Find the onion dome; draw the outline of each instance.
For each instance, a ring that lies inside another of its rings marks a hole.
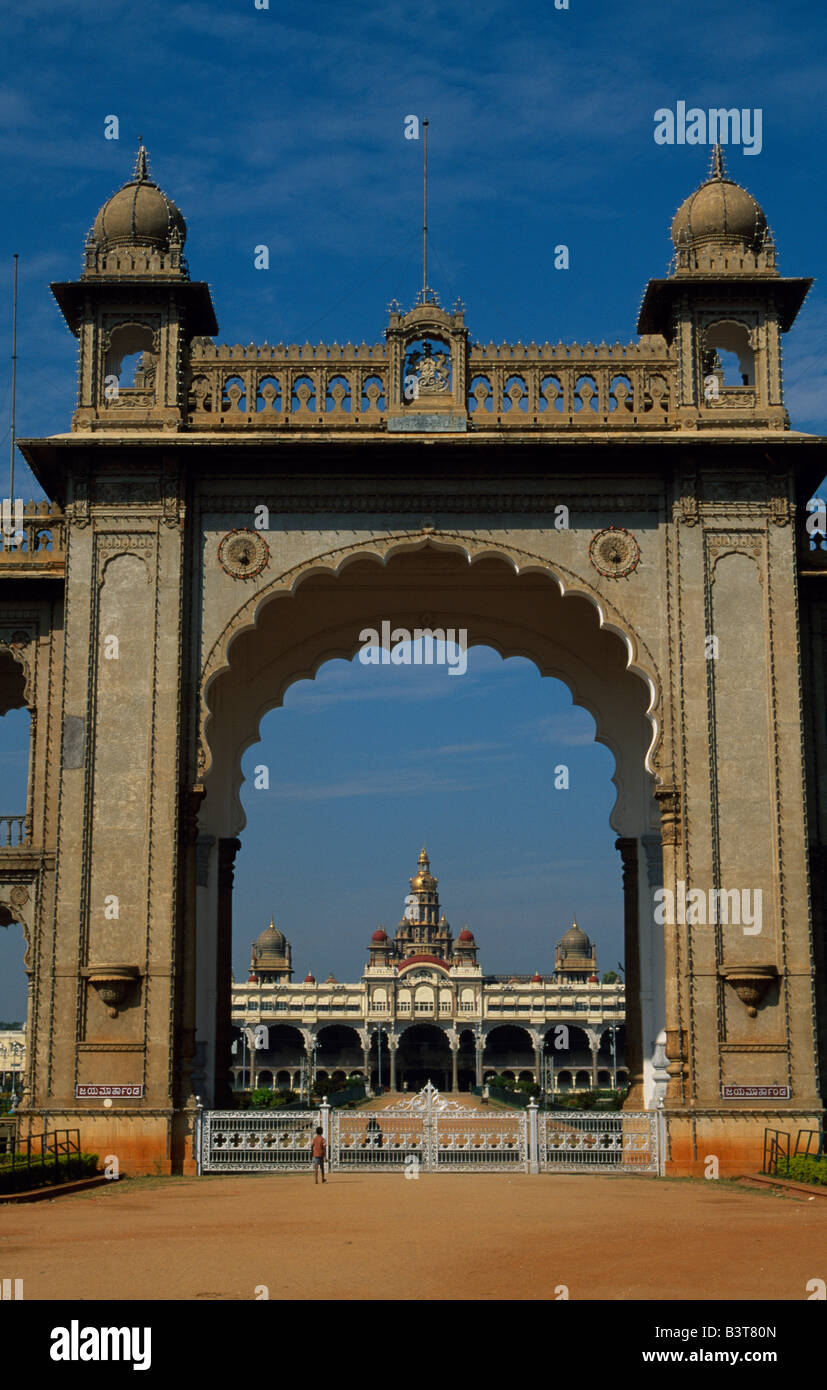
[[[304,980],[304,983],[311,984],[316,984],[316,979],[309,971]]]
[[[591,942],[584,932],[578,926],[574,920],[572,925],[564,935],[558,944],[568,952],[577,955],[588,955],[591,951]]]
[[[389,938],[385,930],[380,927],[372,934],[371,942],[380,943],[387,942]]]
[[[276,955],[280,957],[284,955],[286,947],[286,939],[281,931],[275,927],[272,917],[269,925],[256,939],[256,949],[259,960],[264,955]]]
[[[542,979],[539,973],[535,972],[531,978],[531,983],[542,983]]]
[[[428,856],[424,845],[418,859],[418,871],[410,880],[412,891],[435,891],[438,881],[431,873]]]
[[[327,978],[324,983],[337,983],[335,976],[331,972]]]
[[[599,983],[598,975],[593,974],[588,977],[588,983]]]
[[[148,176],[146,148],[140,144],[133,176],[120,190],[110,197],[97,214],[92,230],[93,239],[102,247],[121,244],[152,245],[166,250],[173,239],[181,246],[186,238],[186,224],[179,209]]]
[[[252,971],[248,977],[248,983],[253,984],[258,984],[258,978]]]
[[[761,249],[767,234],[767,224],[765,214],[755,199],[744,189],[726,176],[720,144],[714,147],[710,174],[707,180],[684,201],[673,219],[671,233],[675,247],[712,241],[742,244],[755,252]]]
[[[475,940],[474,935],[467,926],[459,933],[458,942],[468,944],[473,944]]]

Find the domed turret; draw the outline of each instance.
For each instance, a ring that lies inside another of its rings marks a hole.
[[[726,176],[721,147],[715,146],[710,174],[706,181],[685,200],[674,217],[671,232],[673,242],[678,249],[688,244],[698,246],[707,242],[740,246],[757,253],[763,248],[768,232],[765,214],[755,199],[742,187]]]
[[[575,920],[559,942],[559,946],[574,954],[588,954],[591,948],[590,940],[578,925]]]
[[[289,980],[292,976],[290,944],[271,918],[269,925],[256,939],[252,946],[251,957],[251,969],[264,981]]]
[[[585,983],[590,975],[596,972],[596,952],[594,946],[574,919],[572,924],[557,944],[555,956],[555,973],[563,979],[578,983]]]
[[[429,860],[425,847],[423,846],[418,859],[418,872],[410,879],[411,889],[415,892],[423,891],[434,892],[439,881],[431,874]]]
[[[133,177],[105,203],[96,216],[91,236],[102,250],[117,245],[152,246],[167,251],[173,243],[181,247],[186,239],[186,222],[176,206],[148,175],[146,147],[140,145]]]

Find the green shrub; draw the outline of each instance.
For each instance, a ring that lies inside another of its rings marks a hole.
[[[11,1168],[11,1155],[0,1155],[0,1193],[14,1193],[75,1180],[96,1174],[98,1167],[98,1154],[60,1155],[57,1164],[50,1158],[44,1163],[33,1161],[30,1167],[25,1167],[25,1155],[17,1154],[16,1159],[23,1162],[23,1166]]]
[[[797,1155],[789,1159],[779,1158],[777,1166],[777,1172],[778,1176],[788,1177],[793,1180],[818,1185],[827,1186],[827,1157],[819,1157],[812,1155]]]
[[[296,1092],[289,1090],[272,1090],[267,1087],[259,1087],[249,1092],[249,1107],[255,1109],[281,1109],[296,1099]]]

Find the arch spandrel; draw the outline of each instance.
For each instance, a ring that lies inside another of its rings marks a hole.
[[[224,821],[221,833],[238,834],[246,822],[239,795],[243,781],[240,758],[258,739],[261,718],[282,703],[286,691],[296,680],[313,679],[323,663],[333,659],[352,660],[361,645],[357,633],[380,617],[408,627],[465,626],[469,633],[468,646],[490,645],[504,659],[515,655],[533,661],[542,675],[561,679],[571,692],[573,703],[586,709],[596,722],[596,740],[609,748],[617,765],[612,779],[619,793],[610,821],[619,834],[649,830],[652,808],[641,806],[640,778],[649,773],[657,779],[657,756],[662,750],[661,685],[651,652],[629,622],[606,598],[574,572],[528,551],[459,533],[433,533],[386,536],[341,547],[291,567],[249,598],[226,624],[212,648],[202,673],[198,785],[220,784],[232,802],[231,821]],[[263,666],[259,651],[271,608],[279,598],[309,597],[313,584],[328,585],[334,607],[340,598],[335,583],[359,562],[383,567],[389,590],[395,577],[388,568],[427,550],[464,559],[468,563],[453,575],[432,574],[429,579],[449,591],[462,578],[464,592],[454,608],[428,591],[415,597],[394,593],[385,600],[375,581],[333,621],[329,613],[309,624],[305,616],[292,646],[291,632],[278,631],[288,654]],[[468,584],[468,567],[492,562],[509,568],[514,581],[536,577],[553,581],[547,591],[554,605],[587,604],[595,621],[589,638],[596,646],[580,653],[553,640],[536,625],[515,612],[514,600],[527,595],[506,595],[501,615],[485,611],[486,584]],[[619,726],[639,713],[645,716],[646,733],[633,738]],[[230,695],[234,655],[251,670]],[[222,748],[212,747],[218,720],[235,732],[221,737]],[[604,631],[617,641],[606,643]]]

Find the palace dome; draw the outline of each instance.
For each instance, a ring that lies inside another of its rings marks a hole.
[[[309,971],[304,980],[304,983],[308,983],[315,984],[316,982],[315,977]]]
[[[261,962],[262,956],[283,956],[286,948],[286,939],[281,931],[275,927],[273,919],[268,926],[257,938],[255,943],[257,960]]]
[[[420,890],[431,891],[435,890],[438,881],[430,872],[429,860],[424,845],[418,859],[419,870],[410,880],[412,890],[416,891]]]
[[[591,951],[591,943],[589,939],[575,921],[558,943],[559,947],[564,948],[568,952],[578,955],[588,955]]]
[[[389,939],[386,932],[382,928],[378,928],[373,934],[371,940],[374,942],[384,942]]]
[[[542,978],[539,973],[535,972],[531,978],[531,983],[542,983]]]
[[[171,233],[175,232],[181,245],[186,237],[186,223],[178,208],[148,176],[145,147],[140,145],[133,177],[105,203],[96,216],[92,231],[93,238],[102,246],[120,244],[155,245],[165,248],[169,245]]]
[[[460,942],[469,943],[473,943],[475,939],[473,934],[467,926],[459,933],[458,940]]]
[[[755,199],[744,189],[726,176],[720,146],[715,146],[710,177],[684,201],[673,219],[671,233],[674,245],[711,240],[723,240],[743,243],[756,251],[763,245],[767,229],[765,214]]]

